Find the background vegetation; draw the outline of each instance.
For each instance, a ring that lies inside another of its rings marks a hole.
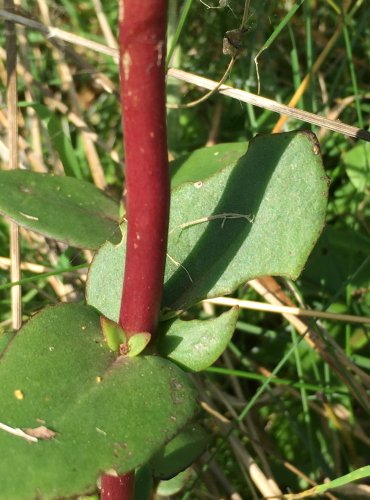
[[[218,498],[222,497],[261,498],[263,483],[284,493],[298,491],[348,473],[366,464],[369,444],[369,356],[368,325],[334,320],[309,320],[310,335],[299,335],[290,318],[256,311],[242,311],[231,345],[216,365],[196,381],[200,389],[205,425],[212,437],[208,452],[186,473],[187,483],[179,496],[193,498]],[[118,199],[124,182],[121,120],[118,103],[118,67],[111,57],[45,36],[37,31],[18,27],[19,56],[18,83],[20,107],[20,164],[28,168],[87,179]],[[296,4],[303,3],[259,59],[261,95],[286,104],[336,32],[336,40],[303,93],[297,107],[366,129],[370,106],[369,95],[370,10],[366,1],[317,1],[251,1],[244,49],[227,82],[235,87],[257,93],[257,81],[254,57]],[[279,279],[284,294],[302,307],[368,317],[370,309],[369,168],[369,144],[289,119],[281,130],[312,129],[319,137],[325,168],[331,181],[327,225],[300,279],[295,284]],[[229,61],[222,51],[223,33],[240,26],[245,3],[240,0],[202,2],[198,0],[169,0],[169,48],[176,47],[169,65],[219,81]],[[174,158],[208,144],[243,141],[274,130],[278,115],[217,95],[191,109],[169,110],[169,153]],[[92,256],[22,229],[23,313],[24,321],[46,304],[62,301],[83,301],[85,270],[73,267],[89,262]],[[114,46],[98,17],[98,0],[47,2],[40,0],[22,3],[18,13],[86,38]],[[0,317],[2,332],[10,328],[9,241],[7,221],[0,219]],[[0,48],[0,154],[5,169],[7,135],[5,50]],[[171,79],[168,84],[168,101],[183,104],[202,95],[196,88]],[[370,495],[365,483],[328,494],[332,498],[351,498]],[[206,318],[220,313],[224,308],[206,303],[187,312],[189,318]],[[117,5],[111,0],[103,2],[104,17],[116,37]],[[261,300],[261,289],[245,284],[235,296],[240,299]],[[314,333],[320,340],[311,344],[305,340]],[[256,462],[263,475],[257,476],[252,463]],[[4,30],[0,31],[0,46],[4,47]],[[330,339],[343,349],[339,352]]]

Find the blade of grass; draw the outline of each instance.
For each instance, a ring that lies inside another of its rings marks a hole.
[[[341,487],[348,484],[360,479],[364,479],[370,476],[370,466],[366,466],[358,469],[352,472],[341,477],[309,489],[303,492],[296,494],[288,494],[284,495],[284,499],[289,500],[296,500],[309,497],[320,495],[330,490]]]
[[[312,34],[312,2],[306,2],[304,6],[305,20],[306,38],[306,42],[305,46],[306,50],[306,61],[307,73],[309,73],[312,67],[314,60],[314,48]],[[315,113],[317,112],[317,107],[315,103],[315,82],[311,79],[308,88],[308,99],[309,103],[308,110]],[[304,107],[307,109],[307,106]]]
[[[294,32],[290,24],[288,24],[288,29],[292,45],[292,49],[290,53],[290,57],[292,72],[293,83],[295,90],[299,87],[301,81],[299,61],[299,56],[295,37]],[[301,104],[299,107],[302,108],[302,102],[298,102]]]
[[[303,381],[294,381],[278,377],[272,376],[267,377],[261,374],[233,369],[224,368],[212,366],[204,370],[209,373],[216,374],[227,377],[230,376],[263,382],[266,386],[264,386],[264,390],[269,384],[273,384],[292,387],[293,388],[306,391],[311,391],[315,393],[319,392],[331,394],[341,394],[342,392],[339,388],[327,387],[307,383]],[[239,416],[238,420],[242,420],[246,414],[243,413],[243,417]],[[295,342],[294,346],[298,345],[299,342]],[[307,400],[307,393],[305,393],[306,402]],[[247,412],[251,409],[249,408]]]
[[[117,40],[113,34],[109,23],[105,14],[100,0],[92,0],[98,21],[99,21],[100,27],[108,46],[114,48],[118,48]]]
[[[47,278],[51,276],[56,276],[68,272],[72,272],[81,269],[87,269],[87,264],[81,264],[79,265],[52,271],[47,273],[43,273],[28,278],[24,278],[21,280],[4,284],[5,285],[0,285],[0,291],[4,290],[20,285],[28,283],[37,282],[38,280],[42,280]]]
[[[350,74],[353,92],[355,99],[356,110],[358,122],[361,128],[365,127],[364,126],[364,121],[361,106],[361,99],[357,79],[355,70],[353,62],[353,54],[348,26],[348,19],[346,11],[342,7],[342,15],[344,20],[343,25],[343,32],[345,44],[347,58]]]
[[[270,36],[257,53],[254,59],[256,69],[258,86],[257,87],[257,94],[260,95],[260,78],[258,61],[261,54],[271,46],[271,45],[277,38],[281,32],[286,26],[290,20],[301,6],[305,0],[298,0],[289,10],[289,11],[278,25]]]
[[[301,397],[302,411],[303,417],[307,432],[306,441],[308,445],[309,452],[311,463],[311,470],[315,472],[315,455],[319,452],[315,448],[313,436],[314,436],[311,417],[309,409],[308,401],[307,388],[304,381],[304,371],[302,366],[300,350],[299,345],[294,352],[296,368],[298,377],[299,378],[300,388],[299,388]],[[298,337],[296,332],[293,327],[290,327],[291,333],[291,339],[293,344],[297,343]]]
[[[183,8],[181,14],[175,33],[173,37],[171,45],[169,48],[168,53],[166,59],[166,71],[171,61],[172,57],[177,45],[183,29],[191,7],[194,0],[186,0]]]

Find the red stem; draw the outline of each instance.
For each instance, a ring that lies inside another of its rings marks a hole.
[[[169,210],[169,185],[165,98],[165,56],[167,0],[124,0],[124,18],[120,20],[120,53],[121,97],[123,104],[123,119],[126,159],[127,214],[128,226],[124,284],[121,302],[120,323],[128,335],[145,331],[155,334],[161,300],[166,253]]]
[[[121,476],[116,476],[106,475],[102,476],[101,485],[101,499],[119,500],[128,500],[133,498],[134,492],[134,473],[129,473]]]
[[[162,293],[166,254],[170,198],[166,128],[165,89],[165,59],[167,16],[167,0],[119,0],[119,36],[121,97],[125,146],[127,202],[126,213],[128,224],[125,271],[119,323],[129,336],[139,332],[149,332],[154,336],[157,325]],[[131,500],[133,493],[132,487],[134,476],[132,472],[120,477],[102,476],[102,500]]]

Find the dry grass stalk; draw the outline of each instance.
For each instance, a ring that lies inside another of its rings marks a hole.
[[[220,298],[207,299],[205,302],[209,304],[231,306],[237,306],[243,309],[247,309],[267,312],[281,314],[288,314],[298,316],[324,319],[338,321],[366,324],[370,324],[370,318],[365,316],[357,316],[346,314],[334,313],[323,311],[312,310],[304,308],[300,308],[295,306],[288,306],[277,304],[272,305],[250,300],[242,300],[226,297],[218,297]]]
[[[9,128],[8,133],[9,163],[9,169],[18,169],[18,127],[17,106],[18,102],[17,95],[17,76],[16,72],[17,56],[17,50],[15,26],[12,22],[5,22],[6,45],[7,59],[6,63],[7,73],[7,101]],[[20,252],[19,227],[15,222],[10,222],[10,254],[11,264],[10,277],[11,281],[19,281],[21,276],[20,265]],[[11,291],[11,303],[12,325],[15,331],[19,330],[22,324],[21,286],[14,286]],[[5,0],[5,7],[11,10],[15,9],[13,0]]]

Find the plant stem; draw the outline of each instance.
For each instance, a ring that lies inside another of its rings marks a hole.
[[[121,476],[116,476],[106,475],[102,476],[101,487],[101,499],[119,500],[128,500],[133,498],[134,490],[134,473],[129,473]]]
[[[170,199],[166,126],[165,91],[165,59],[167,15],[167,0],[146,0],[142,3],[135,0],[121,0],[119,4],[119,37],[121,97],[126,161],[125,175],[127,194],[126,216],[128,223],[125,270],[119,323],[125,331],[128,337],[136,333],[146,331],[154,335],[157,325],[162,293],[167,241]],[[130,472],[120,477],[102,476],[102,499],[119,500],[130,500],[133,496],[134,473]]]
[[[162,292],[167,240],[169,209],[169,187],[165,100],[165,47],[167,0],[146,0],[142,3],[135,0],[124,0],[124,11],[120,15],[120,57],[121,97],[123,105],[123,120],[126,160],[127,214],[128,226],[125,273],[121,304],[120,323],[128,334],[147,331],[154,335],[158,318]]]

